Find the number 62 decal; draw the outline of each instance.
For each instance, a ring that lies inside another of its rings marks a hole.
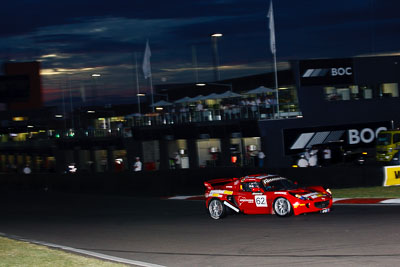
[[[264,195],[256,195],[255,198],[255,202],[257,207],[268,207],[267,202],[266,196]]]

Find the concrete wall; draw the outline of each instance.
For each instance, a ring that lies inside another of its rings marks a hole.
[[[214,178],[235,177],[239,177],[250,174],[263,173],[267,172],[261,169],[229,168],[209,168],[199,169],[195,171],[187,169],[133,173],[134,172],[87,174],[33,174],[29,175],[15,174],[4,174],[0,175],[0,190],[33,190],[59,192],[115,194],[137,196],[167,196],[193,194],[204,194],[204,188],[203,182]],[[335,188],[377,186],[382,185],[383,177],[383,171],[382,167],[374,166],[344,166],[342,167],[306,168],[291,168],[270,170],[266,173],[278,174],[297,182],[301,185],[321,185],[326,187]]]

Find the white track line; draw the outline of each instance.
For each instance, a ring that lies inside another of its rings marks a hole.
[[[189,198],[196,197],[194,196],[176,196],[172,197],[168,197],[168,199],[173,200],[185,200]]]
[[[350,198],[333,198],[333,203],[337,202],[338,201],[349,199]]]
[[[396,198],[398,199],[389,199],[381,201],[380,203],[389,204],[400,204],[400,199]]]
[[[107,255],[90,251],[59,245],[45,242],[28,239],[22,238],[17,236],[4,234],[5,233],[0,233],[0,237],[1,236],[12,239],[31,243],[41,245],[52,248],[55,248],[63,250],[90,256],[110,261],[122,263],[134,265],[146,267],[164,267],[166,266],[139,261],[126,259]]]

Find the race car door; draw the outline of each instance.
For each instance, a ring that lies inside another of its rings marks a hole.
[[[248,214],[263,214],[268,213],[268,209],[269,209],[267,201],[267,196],[263,190],[259,187],[257,182],[249,182],[245,183],[242,183],[241,189],[238,192],[236,201],[239,206],[239,208],[243,213]]]

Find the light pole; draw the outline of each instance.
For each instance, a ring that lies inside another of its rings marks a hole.
[[[230,84],[214,83],[196,83],[196,86],[204,86],[211,85],[224,86],[229,87],[231,92],[233,91],[233,89],[232,91],[233,87],[231,83]]]
[[[97,80],[100,76],[101,78],[101,74],[97,73],[95,73],[90,76],[93,78],[94,84],[94,89],[92,93],[92,104],[94,107],[95,103],[95,99],[97,98]]]
[[[140,115],[141,113],[141,108],[140,105],[141,107],[141,102],[140,97],[144,97],[147,95],[143,93],[137,93],[138,103],[138,110]]]
[[[213,53],[214,71],[214,78],[216,81],[220,80],[219,67],[219,62],[218,43],[218,38],[222,37],[224,35],[220,33],[215,33],[211,35],[211,37],[213,48]]]
[[[168,103],[169,99],[168,94],[156,93],[151,94],[154,95],[158,95],[166,97],[166,100]],[[138,98],[140,97],[144,97],[147,95],[144,93],[138,93],[137,96]],[[139,100],[139,104],[138,102],[139,106],[139,111],[140,109],[140,99]]]

